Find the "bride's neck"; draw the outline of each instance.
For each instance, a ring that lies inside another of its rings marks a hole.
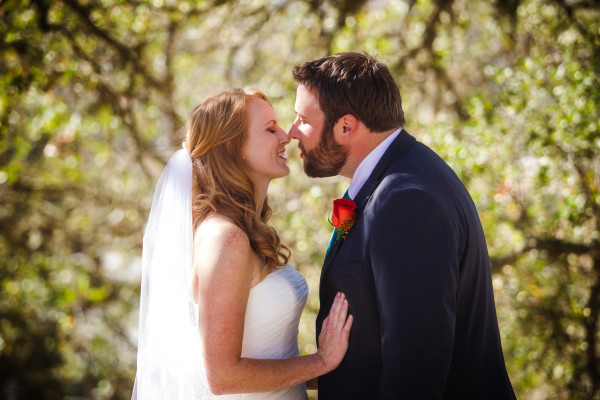
[[[257,183],[256,186],[256,209],[258,216],[259,214],[260,217],[266,197],[268,189],[269,184],[268,181],[265,185],[265,183],[261,184]]]

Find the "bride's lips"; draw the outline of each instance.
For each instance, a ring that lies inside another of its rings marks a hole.
[[[285,149],[282,150],[277,153],[277,157],[279,158],[287,161],[287,159],[285,155]]]

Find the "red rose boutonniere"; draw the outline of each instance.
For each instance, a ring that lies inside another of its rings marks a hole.
[[[355,222],[355,215],[356,203],[349,199],[343,198],[334,200],[333,205],[332,225],[335,227],[337,232],[335,242],[339,241],[340,238],[345,239],[353,226]]]

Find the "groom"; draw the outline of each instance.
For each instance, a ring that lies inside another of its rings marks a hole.
[[[350,219],[332,242],[322,269],[320,287],[320,311],[317,318],[317,336],[338,290],[346,295],[354,320],[347,354],[338,369],[318,378],[319,399],[516,399],[505,368],[496,316],[487,248],[477,211],[467,191],[456,175],[436,154],[405,131],[399,90],[386,66],[367,54],[341,53],[296,66],[292,74],[298,87],[295,108],[297,116],[289,135],[298,140],[305,171],[310,177],[345,176],[352,179],[347,196],[356,204],[354,220]]]

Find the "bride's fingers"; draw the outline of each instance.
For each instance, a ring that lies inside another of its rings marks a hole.
[[[338,292],[335,297],[331,307],[328,315],[323,322],[321,330],[323,332],[331,331],[332,334],[338,333],[342,332],[345,327],[347,319],[349,305],[344,293]]]
[[[349,305],[347,299],[344,297],[340,308],[338,316],[337,315],[336,327],[338,331],[342,331],[345,325],[347,318]]]
[[[343,332],[346,337],[349,335],[353,321],[353,316],[354,315],[350,314],[347,319],[343,328]]]
[[[328,315],[324,320],[322,324],[321,331],[322,332],[326,331],[329,325],[329,322],[330,318]]]
[[[331,321],[330,322],[334,331],[339,330],[339,318],[342,311],[343,306],[345,298],[342,293],[338,293],[335,298],[330,311],[329,316]]]

